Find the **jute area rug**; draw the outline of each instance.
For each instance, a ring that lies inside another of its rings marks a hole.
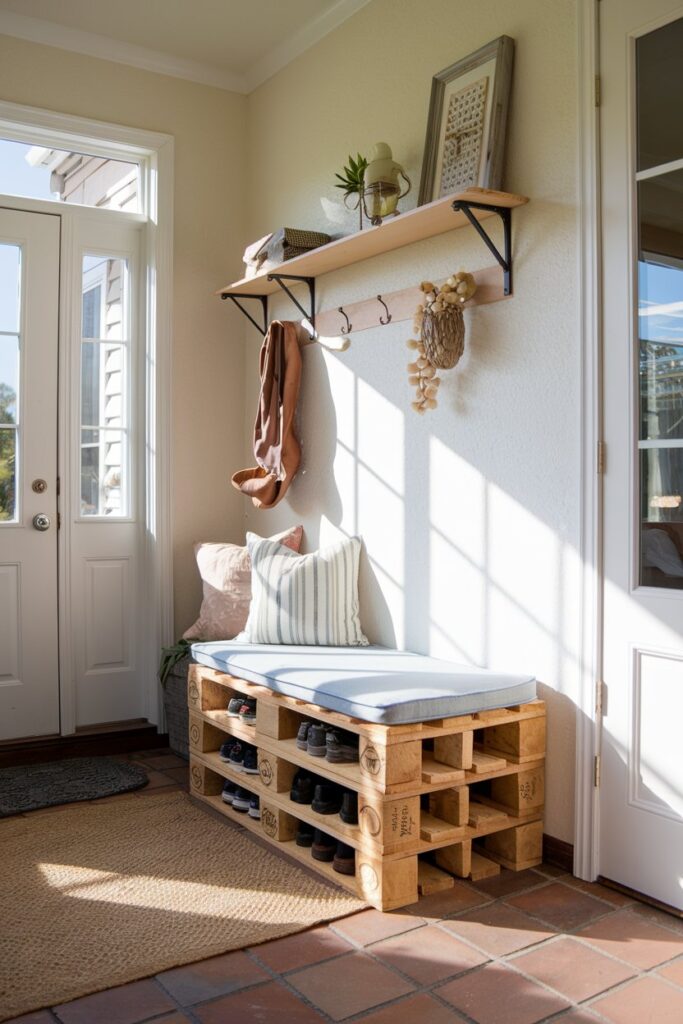
[[[154,796],[123,796],[99,805],[75,805],[56,812],[0,821],[0,908],[0,1021],[184,964],[293,933],[362,908],[363,902],[315,877],[195,806],[183,792]]]

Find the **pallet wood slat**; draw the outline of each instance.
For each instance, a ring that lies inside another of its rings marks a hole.
[[[292,698],[226,674],[194,664],[188,678],[191,795],[274,843],[281,850],[353,892],[381,910],[389,910],[415,902],[419,895],[453,886],[453,877],[489,878],[503,866],[517,871],[540,862],[544,791],[545,707],[542,701],[410,725],[388,726],[369,723]],[[322,815],[289,799],[293,776],[300,768],[358,792],[359,825],[349,826],[336,815]],[[359,762],[334,765],[295,746],[299,723],[314,720],[346,729],[359,735]],[[328,864],[312,860],[309,849],[297,847],[294,840],[298,821],[305,821],[355,849],[356,875],[341,876]],[[256,746],[259,774],[246,774],[220,759],[218,750],[227,734]],[[224,780],[230,779],[261,798],[261,821],[235,811],[220,799]],[[256,727],[226,714],[227,702],[236,692],[257,698]],[[420,855],[430,853],[429,862]]]

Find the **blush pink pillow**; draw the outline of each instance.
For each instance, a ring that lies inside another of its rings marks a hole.
[[[195,546],[195,554],[203,585],[203,598],[198,620],[182,635],[185,640],[193,639],[209,641],[232,639],[246,627],[251,599],[251,559],[247,548],[229,543],[200,543]],[[303,531],[301,525],[270,538],[271,541],[278,542],[295,552],[299,552]]]

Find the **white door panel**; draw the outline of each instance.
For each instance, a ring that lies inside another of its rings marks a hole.
[[[141,436],[144,371],[140,327],[140,231],[133,226],[103,225],[85,218],[76,225],[72,240],[71,262],[75,269],[70,296],[70,358],[68,371],[71,393],[81,399],[70,404],[69,445],[71,510],[65,555],[69,563],[71,629],[75,683],[75,718],[77,727],[145,718],[140,631],[144,615],[140,577],[144,520]]]
[[[602,100],[601,129],[604,289],[604,434],[607,445],[607,468],[604,480],[604,678],[606,686],[601,742],[599,873],[683,910],[683,746],[680,742],[680,722],[683,715],[683,324],[683,128],[680,97],[683,93],[683,4],[667,0],[601,0],[600,15]]]
[[[0,285],[0,385],[4,385],[0,399],[0,620],[0,740],[59,733],[59,695],[57,613],[57,392],[59,264],[60,224],[56,216],[0,209],[0,247],[3,263]],[[34,528],[32,518],[42,512],[49,518],[50,526],[44,533]],[[36,480],[45,480],[46,490],[38,493],[31,485]],[[16,263],[16,277],[11,268]]]

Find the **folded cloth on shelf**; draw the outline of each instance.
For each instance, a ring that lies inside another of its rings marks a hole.
[[[375,646],[360,648],[246,644],[234,642],[196,643],[191,648],[195,662],[267,687],[274,691],[367,721],[387,725],[426,721],[529,702],[536,697],[536,682],[533,676],[522,674],[507,674],[449,662],[417,654]]]

